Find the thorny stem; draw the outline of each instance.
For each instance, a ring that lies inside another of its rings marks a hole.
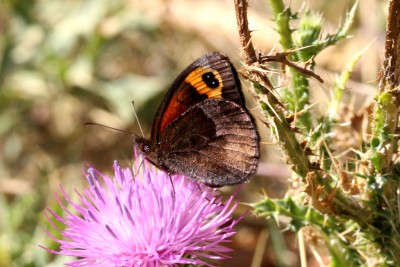
[[[245,25],[248,25],[247,13],[247,9],[248,5],[247,1],[241,1],[235,0],[235,5],[236,17],[239,29],[239,34],[241,46],[243,50],[243,57],[245,64],[250,65],[257,62],[257,56],[251,40],[251,34],[248,27]]]
[[[267,89],[263,86],[265,82],[261,83],[260,81],[264,81],[269,79],[261,72],[255,71],[248,67],[258,63],[254,57],[256,55],[251,40],[250,32],[248,28],[247,11],[248,4],[246,0],[235,0],[235,5],[237,20],[241,43],[243,56],[248,73],[250,73],[249,78],[255,86],[256,92],[259,92],[258,96],[260,106],[267,116],[272,122],[270,126],[275,127],[276,131],[273,132],[285,154],[294,166],[294,170],[305,183],[307,174],[313,172],[317,178],[316,180],[319,182],[323,181],[323,173],[317,171],[312,168],[309,160],[296,137],[294,132],[285,116],[280,103],[274,95]],[[323,184],[323,188],[319,195],[322,197],[327,197],[334,193],[334,195],[331,201],[332,209],[338,214],[343,214],[355,220],[361,225],[367,225],[369,211],[363,207],[350,197],[348,197],[339,190],[335,190],[328,184]],[[279,8],[283,7],[282,1],[273,1]]]
[[[387,22],[386,31],[385,54],[381,76],[380,80],[379,89],[381,91],[385,89],[385,84],[390,84],[394,89],[398,86],[400,82],[400,42],[397,41],[400,35],[400,18],[399,14],[400,10],[400,1],[391,0],[389,4],[389,12]]]
[[[300,126],[304,128],[302,132],[306,134],[310,132],[312,127],[311,118],[311,114],[307,111],[301,112],[309,106],[309,98],[310,94],[308,89],[309,83],[306,77],[297,71],[295,68],[291,67],[290,70],[292,77],[292,84],[293,92],[287,91],[287,96],[283,98],[291,99],[293,101],[286,101],[291,112],[295,113],[302,112],[299,117]],[[270,0],[270,4],[272,8],[277,27],[277,31],[280,37],[280,43],[285,51],[289,51],[295,48],[292,36],[292,31],[289,24],[292,14],[290,13],[290,9],[286,9],[282,0]],[[289,55],[289,59],[296,62],[300,59],[298,52],[294,52]]]
[[[387,173],[391,167],[393,154],[397,151],[397,144],[398,140],[397,133],[400,97],[399,85],[400,81],[400,42],[398,41],[400,37],[400,1],[391,0],[389,4],[389,11],[386,29],[385,57],[381,70],[379,84],[379,93],[377,97],[377,101],[374,112],[374,128],[371,141],[372,145],[371,150],[374,169],[370,172]]]
[[[390,0],[386,29],[385,55],[379,79],[378,95],[376,97],[376,102],[373,114],[373,127],[368,156],[372,164],[370,165],[369,182],[376,190],[371,190],[370,193],[371,204],[375,206],[376,213],[374,217],[374,224],[380,228],[381,232],[377,239],[381,246],[386,248],[386,254],[390,255],[393,261],[398,264],[400,261],[400,251],[398,241],[400,237],[399,228],[400,221],[398,196],[400,186],[398,178],[396,179],[393,174],[394,161],[394,157],[398,152],[398,123],[400,100],[400,93],[399,89],[400,81],[400,1],[396,0]]]

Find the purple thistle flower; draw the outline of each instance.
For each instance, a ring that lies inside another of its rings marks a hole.
[[[85,175],[91,186],[79,195],[80,203],[73,202],[61,187],[64,199],[76,210],[76,214],[72,212],[57,198],[66,215],[64,219],[49,209],[45,213],[52,226],[62,233],[64,240],[56,238],[48,233],[56,242],[60,243],[60,251],[54,251],[46,248],[50,253],[79,257],[65,265],[69,266],[178,266],[178,264],[202,264],[213,266],[206,259],[224,259],[229,250],[220,243],[229,242],[228,238],[234,234],[233,226],[238,222],[230,218],[237,204],[233,203],[233,195],[224,203],[217,195],[215,190],[179,175],[171,176],[172,183],[167,173],[158,170],[146,162],[142,163],[139,174],[134,177],[130,169],[123,169],[115,161],[114,168],[115,176],[113,180],[91,168]],[[65,230],[58,229],[53,222],[54,218],[66,226]]]

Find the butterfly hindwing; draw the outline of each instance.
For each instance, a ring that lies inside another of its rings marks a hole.
[[[160,163],[174,173],[180,173],[213,187],[238,184],[248,181],[249,176],[255,173],[259,156],[258,135],[251,117],[244,108],[234,102],[210,98],[190,108],[166,128],[160,137],[160,146],[163,152],[159,159]]]

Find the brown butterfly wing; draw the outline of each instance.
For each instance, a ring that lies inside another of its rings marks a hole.
[[[232,101],[242,106],[244,105],[244,99],[241,90],[240,80],[235,69],[227,57],[218,52],[211,52],[199,58],[186,68],[174,81],[164,98],[157,112],[152,128],[151,138],[153,145],[158,144],[160,135],[166,128],[166,127],[191,107],[200,102],[208,98],[224,99]]]
[[[210,98],[205,100],[189,109],[172,123],[161,133],[159,146],[156,150],[158,160],[157,164],[170,172],[184,175],[213,187],[238,184],[246,182],[250,176],[256,172],[259,155],[259,138],[252,118],[244,108],[234,102]]]

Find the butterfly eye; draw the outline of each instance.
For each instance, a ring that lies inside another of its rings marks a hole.
[[[150,147],[147,145],[143,145],[143,151],[146,153],[150,152]]]
[[[142,152],[147,153],[151,150],[150,149],[149,145],[148,145],[141,143],[139,146],[139,148]]]
[[[214,74],[215,73],[209,72],[202,74],[202,79],[203,81],[208,87],[213,89],[219,87],[220,82],[217,80]]]
[[[148,145],[144,145],[143,149],[145,149],[143,151],[147,153],[151,152],[150,151],[150,147]]]

